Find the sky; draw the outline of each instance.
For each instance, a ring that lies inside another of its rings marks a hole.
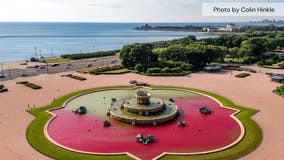
[[[153,0],[0,0],[0,21],[9,22],[13,21],[28,22],[227,22],[257,20],[263,19],[267,17],[208,17],[202,16],[202,2],[218,2],[221,0]],[[267,2],[267,0],[250,0],[250,2]],[[236,2],[236,0],[223,0],[220,2]],[[280,19],[284,19],[284,17],[268,17],[271,18]],[[283,2],[283,0],[274,0],[274,2]],[[247,2],[247,0],[237,0],[241,2]]]

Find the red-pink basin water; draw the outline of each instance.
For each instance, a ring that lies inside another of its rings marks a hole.
[[[182,111],[181,116],[176,120],[167,124],[156,126],[133,126],[127,125],[111,120],[111,127],[107,128],[103,127],[103,121],[106,119],[101,119],[92,115],[77,115],[65,109],[60,109],[52,112],[58,116],[48,125],[48,134],[55,142],[65,147],[76,150],[85,152],[104,153],[116,153],[127,152],[142,159],[149,160],[154,158],[166,152],[188,153],[209,151],[221,148],[230,145],[238,139],[241,133],[241,129],[239,125],[234,119],[229,116],[236,111],[220,107],[220,106],[216,101],[204,96],[199,96],[194,98],[177,100],[176,103]],[[144,145],[137,142],[135,136],[140,133],[144,135],[152,134],[156,140],[155,143],[148,145]],[[199,112],[199,106],[207,106],[215,111],[212,115],[204,115]],[[176,125],[177,121],[182,119],[187,123],[187,127],[180,127]]]

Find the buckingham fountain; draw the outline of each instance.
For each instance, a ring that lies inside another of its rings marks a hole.
[[[112,99],[112,102],[108,110],[108,114],[112,119],[133,125],[156,125],[174,120],[178,115],[179,113],[178,107],[176,106],[172,100],[163,100],[159,98],[153,97],[150,96],[152,95],[145,90],[138,90],[135,95],[135,97],[121,99],[121,100]]]

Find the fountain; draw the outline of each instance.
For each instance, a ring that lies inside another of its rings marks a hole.
[[[163,101],[163,100],[159,98],[155,98],[151,97],[151,94],[144,90],[138,90],[136,93],[135,97],[112,101],[111,105],[109,108],[107,115],[116,120],[126,123],[134,125],[156,125],[170,121],[174,119],[178,116],[178,107],[171,101]]]

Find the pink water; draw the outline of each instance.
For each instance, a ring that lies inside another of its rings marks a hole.
[[[103,127],[103,121],[107,119],[102,119],[89,115],[77,115],[64,109],[53,111],[57,116],[50,124],[48,128],[48,133],[53,140],[62,145],[69,148],[86,152],[107,153],[115,153],[128,152],[133,155],[142,159],[149,160],[154,158],[165,152],[170,152],[187,153],[208,151],[220,148],[228,145],[237,140],[241,133],[241,129],[237,122],[229,116],[235,112],[235,111],[229,109],[221,108],[217,102],[209,98],[203,96],[199,96],[194,98],[182,99],[176,101],[176,103],[182,111],[182,115],[175,121],[159,126],[150,126],[146,127],[125,125],[110,119],[112,127],[108,128]],[[145,134],[143,135],[151,134],[155,137],[156,141],[155,143],[148,145],[137,143],[135,138],[138,133]],[[204,115],[199,112],[199,107],[204,105],[214,110],[213,115]],[[178,120],[183,120],[187,123],[187,127],[178,127],[176,124]]]

